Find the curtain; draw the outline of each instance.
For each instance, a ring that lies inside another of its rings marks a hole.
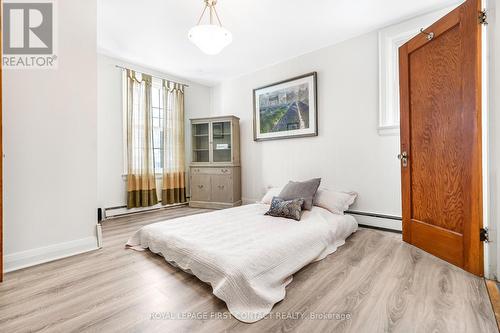
[[[162,194],[162,205],[186,202],[185,167],[185,148],[184,125],[184,95],[183,86],[175,83],[163,81],[163,100],[164,104],[163,127],[163,171]]]
[[[128,165],[127,186],[127,208],[146,207],[154,205],[158,203],[154,166],[152,125],[152,112],[151,99],[152,77],[144,74],[138,75],[133,70],[127,70],[127,161]]]

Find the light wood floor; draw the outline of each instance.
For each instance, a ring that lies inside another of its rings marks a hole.
[[[486,284],[493,310],[497,321],[497,325],[500,325],[500,294],[499,283],[495,281],[490,280],[486,280]]]
[[[287,288],[287,297],[273,308],[273,317],[253,324],[245,324],[233,319],[215,319],[211,316],[228,314],[225,304],[211,294],[211,288],[194,277],[168,265],[160,256],[124,249],[124,243],[131,234],[142,225],[167,218],[203,212],[188,207],[112,220],[104,223],[104,249],[6,274],[4,283],[0,285],[0,332],[223,332],[467,332],[498,332],[484,281],[402,242],[399,235],[367,229],[362,229],[349,238],[346,245],[322,261],[311,264],[296,274],[294,280]],[[208,316],[208,319],[176,320],[167,319],[169,313],[187,316]],[[348,315],[349,319],[337,320],[333,314]],[[318,318],[322,313],[329,318]],[[299,314],[309,318],[298,319]]]

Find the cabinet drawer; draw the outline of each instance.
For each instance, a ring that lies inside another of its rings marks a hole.
[[[225,167],[219,168],[208,168],[196,167],[192,167],[190,172],[194,175],[198,174],[213,175],[231,175],[233,172],[232,168],[223,168]]]
[[[210,201],[211,195],[211,181],[210,176],[199,174],[197,175],[193,174],[191,178],[191,199],[195,201]]]

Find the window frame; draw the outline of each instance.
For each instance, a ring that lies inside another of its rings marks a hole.
[[[420,33],[420,29],[428,27],[437,20],[456,8],[459,4],[453,6],[449,6],[382,29],[378,33],[379,61],[379,92],[378,125],[377,130],[379,135],[386,136],[399,136],[399,52],[399,47],[415,36]]]
[[[157,79],[153,78],[152,85],[152,89],[159,89],[159,106],[154,108],[153,100],[151,100],[152,104],[152,109],[159,109],[159,117],[151,117],[159,120],[160,138],[160,147],[156,148],[154,144],[154,132],[153,135],[153,161],[156,162],[155,159],[154,150],[160,150],[161,165],[161,172],[156,169],[156,165],[154,166],[155,170],[155,175],[162,175],[164,170],[163,166],[164,160],[162,151],[164,147],[161,147],[163,140],[163,138],[161,134],[162,130],[162,116],[165,104],[162,98],[162,84],[163,84],[162,80]],[[154,121],[153,123],[153,132],[154,130]]]

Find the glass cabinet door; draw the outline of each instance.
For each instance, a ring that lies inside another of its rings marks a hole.
[[[200,123],[198,124],[192,124],[192,134],[193,138],[192,143],[192,155],[193,153],[192,160],[194,162],[209,162],[209,123]]]
[[[231,162],[232,157],[231,136],[231,121],[224,121],[220,122],[212,122],[212,150],[213,162]]]

